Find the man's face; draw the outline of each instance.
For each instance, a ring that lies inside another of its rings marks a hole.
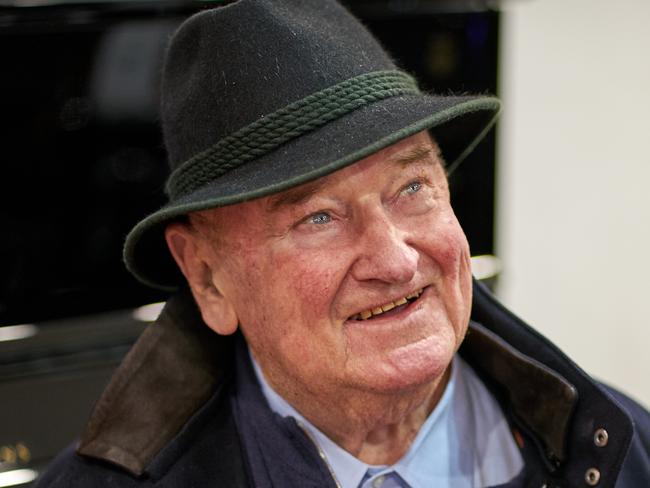
[[[451,208],[446,177],[428,133],[423,132],[404,140],[335,173],[299,187],[259,200],[203,212],[206,239],[213,283],[234,309],[251,350],[272,384],[284,392],[342,393],[346,390],[368,390],[376,392],[396,392],[431,382],[442,375],[465,334],[470,312],[471,280],[468,243]]]

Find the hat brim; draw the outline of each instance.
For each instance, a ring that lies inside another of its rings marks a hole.
[[[253,161],[234,169],[195,191],[169,203],[137,224],[126,238],[123,257],[128,270],[143,283],[160,289],[173,290],[183,282],[183,278],[167,248],[163,230],[169,222],[190,212],[240,203],[280,192],[334,172],[420,131],[429,129],[436,139],[450,168],[455,168],[484,136],[494,123],[500,109],[500,101],[493,97],[459,96],[406,95],[386,99],[361,108],[285,144]]]

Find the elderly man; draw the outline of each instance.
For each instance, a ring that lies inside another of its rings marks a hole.
[[[182,25],[171,41],[164,72],[162,120],[172,171],[168,184],[169,204],[137,225],[127,239],[124,261],[137,278],[156,287],[180,287],[159,318],[134,346],[99,401],[78,446],[57,458],[38,486],[291,487],[632,487],[650,486],[650,416],[629,399],[594,382],[545,339],[514,317],[471,277],[468,243],[451,208],[443,158],[457,163],[491,126],[499,107],[495,98],[422,95],[411,77],[398,70],[366,30],[340,6],[329,0],[245,0],[197,14]]]

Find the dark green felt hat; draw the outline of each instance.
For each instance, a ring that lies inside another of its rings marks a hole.
[[[127,237],[123,256],[127,267],[140,281],[159,288],[174,288],[183,280],[165,244],[164,229],[169,221],[193,211],[233,204],[276,193],[336,171],[421,130],[430,129],[439,142],[446,160],[453,166],[472,150],[492,125],[499,110],[499,101],[493,97],[434,95],[421,93],[412,77],[398,69],[380,45],[358,21],[333,0],[241,0],[226,6],[198,13],[183,23],[171,39],[163,74],[161,117],[171,170],[166,189],[170,203],[137,224]]]

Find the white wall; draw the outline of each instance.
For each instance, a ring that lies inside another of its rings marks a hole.
[[[505,264],[498,293],[507,305],[558,344],[588,372],[617,386],[650,407],[650,175],[650,0],[521,0],[505,3],[502,28],[500,88],[504,106],[499,132],[500,157],[497,252]]]

